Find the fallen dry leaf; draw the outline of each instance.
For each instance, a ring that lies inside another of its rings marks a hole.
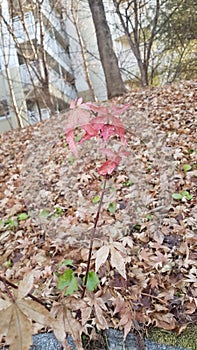
[[[27,299],[24,299],[31,289],[33,284],[33,279],[32,274],[28,274],[20,283],[17,291],[12,296],[13,299],[7,300],[0,299],[0,333],[1,337],[6,335],[6,341],[10,346],[9,348],[12,350],[28,350],[32,343],[32,320],[42,324],[46,326],[52,327],[55,322],[54,318],[53,318],[43,305],[41,305],[35,301]]]

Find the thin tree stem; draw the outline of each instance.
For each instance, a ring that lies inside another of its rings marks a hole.
[[[82,293],[82,298],[84,298],[88,278],[88,274],[89,272],[91,259],[92,253],[93,244],[95,236],[95,234],[99,218],[103,201],[104,194],[106,186],[107,179],[107,175],[105,175],[102,192],[101,191],[101,195],[98,208],[97,211],[94,223],[94,226],[91,233],[90,240],[89,252],[88,257],[86,271],[84,283]]]

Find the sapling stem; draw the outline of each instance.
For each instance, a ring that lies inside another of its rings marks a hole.
[[[107,175],[105,175],[103,184],[103,188],[102,190],[100,199],[96,215],[94,223],[94,227],[92,229],[90,239],[89,251],[88,258],[87,262],[86,271],[83,288],[81,298],[83,299],[85,295],[86,288],[90,266],[91,258],[92,254],[93,244],[95,236],[95,234],[99,218],[103,201],[104,194],[106,186],[107,180]]]

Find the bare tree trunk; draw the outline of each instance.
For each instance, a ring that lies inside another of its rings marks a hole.
[[[103,69],[105,76],[107,89],[108,99],[116,96],[123,95],[126,91],[121,75],[119,67],[117,58],[113,48],[113,44],[111,35],[109,27],[106,18],[104,6],[102,0],[88,0],[89,6],[91,11],[96,33],[98,48],[100,56]]]

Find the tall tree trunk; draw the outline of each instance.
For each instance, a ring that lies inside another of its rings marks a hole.
[[[108,98],[111,98],[116,96],[123,95],[126,91],[123,81],[121,76],[117,58],[113,48],[113,44],[111,35],[109,27],[106,19],[104,7],[102,0],[88,0],[89,6],[91,11],[96,33],[98,48],[104,73],[105,75],[106,83]]]
[[[148,76],[148,65],[146,63],[139,60],[140,61],[136,60],[138,61],[139,71],[140,69],[141,85],[143,87],[145,87],[149,85]]]

